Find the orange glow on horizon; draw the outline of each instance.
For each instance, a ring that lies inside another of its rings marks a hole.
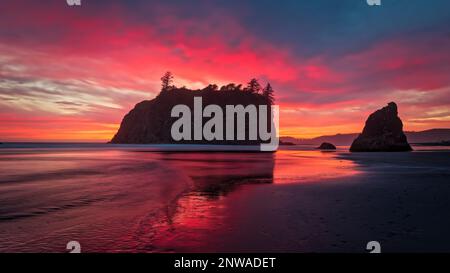
[[[122,119],[138,102],[154,98],[160,91],[160,78],[167,70],[175,75],[174,84],[180,87],[201,88],[211,83],[221,85],[232,83],[245,85],[251,78],[258,78],[263,86],[269,81],[275,91],[275,102],[280,105],[280,135],[301,138],[312,138],[318,136],[360,132],[369,114],[395,100],[399,108],[399,115],[406,131],[418,131],[435,128],[450,128],[449,37],[438,30],[425,33],[420,26],[414,36],[410,30],[389,36],[375,37],[368,47],[358,35],[351,39],[335,38],[341,42],[333,44],[317,37],[329,37],[328,28],[337,26],[326,25],[300,37],[289,36],[288,28],[282,32],[288,40],[282,42],[266,29],[256,32],[239,17],[239,13],[206,13],[201,16],[181,16],[185,13],[176,6],[167,9],[166,4],[143,3],[132,9],[125,4],[110,5],[99,3],[84,6],[80,9],[72,9],[56,1],[44,5],[17,0],[0,2],[0,10],[5,11],[0,28],[0,142],[15,141],[108,141],[113,137]],[[145,11],[145,18],[136,19],[136,11]],[[345,31],[350,26],[337,24]],[[308,44],[315,36],[317,44]],[[347,50],[334,50],[339,45]],[[371,19],[360,23],[368,24]]]
[[[31,141],[44,142],[52,141],[59,142],[107,142],[111,140],[119,128],[120,124],[109,124],[95,125],[84,128],[66,128],[60,129],[56,128],[48,129],[35,129],[31,128],[13,129],[12,128],[0,130],[1,141],[6,142],[27,142]],[[309,139],[322,136],[341,134],[360,133],[365,123],[355,124],[320,127],[292,127],[280,128],[280,137],[292,137],[300,139]],[[420,131],[430,129],[429,127],[421,125],[411,126],[404,124],[404,131]],[[434,128],[440,128],[439,126]]]

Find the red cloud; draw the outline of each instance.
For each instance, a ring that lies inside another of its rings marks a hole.
[[[356,130],[369,112],[392,100],[399,100],[401,114],[407,117],[406,124],[410,129],[434,126],[437,122],[428,118],[428,123],[412,105],[421,105],[422,109],[436,110],[449,105],[448,101],[436,99],[432,93],[439,89],[439,96],[450,95],[449,62],[449,37],[429,37],[399,38],[375,43],[369,48],[341,56],[322,55],[305,57],[288,48],[255,36],[231,17],[218,13],[198,18],[180,18],[165,15],[152,18],[151,23],[137,20],[118,6],[112,6],[107,9],[86,11],[68,8],[62,1],[44,5],[34,2],[10,1],[0,4],[3,12],[0,42],[0,75],[9,81],[0,82],[0,104],[26,119],[51,115],[53,126],[44,128],[36,125],[26,127],[29,134],[18,129],[22,123],[13,118],[3,117],[3,122],[9,122],[11,129],[0,132],[0,137],[22,138],[39,135],[44,129],[47,137],[65,138],[68,134],[58,131],[63,127],[68,132],[102,131],[94,139],[110,137],[104,131],[104,124],[118,124],[125,113],[138,101],[152,98],[158,92],[160,75],[168,69],[176,74],[176,84],[196,87],[213,82],[220,84],[231,82],[245,83],[250,77],[257,77],[264,81],[270,81],[277,90],[276,98],[282,109],[281,126],[291,133],[301,126],[300,136],[309,128],[323,127],[322,133],[337,133],[342,127]],[[35,100],[53,102],[36,109],[26,103]],[[56,96],[70,102],[77,102],[77,106],[60,105],[56,104]],[[421,101],[405,100],[402,91],[408,91],[409,97],[420,96]],[[71,108],[76,114],[55,111]],[[449,126],[450,122],[440,117],[442,126]],[[422,120],[421,126],[407,120]],[[60,119],[70,117],[63,125]],[[45,107],[51,107],[52,112],[45,111]],[[120,105],[120,109],[107,105]],[[76,120],[90,120],[81,123]],[[97,104],[91,100],[100,100]]]

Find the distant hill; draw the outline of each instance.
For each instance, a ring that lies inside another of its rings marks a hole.
[[[348,134],[341,134],[322,136],[314,138],[308,139],[299,139],[291,137],[281,137],[280,139],[281,141],[290,142],[297,144],[307,144],[318,145],[324,142],[328,142],[332,143],[336,145],[351,145],[352,141],[360,134],[357,133],[352,133]],[[432,129],[428,130],[415,132],[405,132],[409,143],[413,144],[416,143],[429,143],[446,141],[450,141],[450,129]]]
[[[406,132],[407,137],[409,142],[412,143],[424,143],[435,142],[450,141],[450,129],[429,129],[431,130],[427,130],[418,132]]]

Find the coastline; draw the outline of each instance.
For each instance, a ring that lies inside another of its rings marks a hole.
[[[450,208],[450,184],[448,180],[450,173],[449,150],[432,150],[397,153],[350,153],[346,147],[338,147],[337,152],[320,152],[312,147],[288,146],[275,153],[248,153],[162,152],[137,149],[15,149],[0,149],[1,174],[0,192],[3,196],[0,208],[0,251],[41,252],[64,252],[67,241],[76,239],[82,243],[84,252],[360,252],[364,252],[367,241],[379,241],[384,252],[396,252],[449,251],[450,236],[445,233],[450,227],[450,222],[446,217]],[[15,237],[14,245],[9,239]]]

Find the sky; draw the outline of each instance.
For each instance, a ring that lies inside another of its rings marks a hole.
[[[33,1],[0,1],[0,141],[107,141],[115,134],[124,115],[138,102],[154,98],[159,93],[161,76],[167,71],[173,72],[176,86],[201,88],[211,83],[222,85],[232,82],[244,84],[255,76],[263,84],[270,82],[274,89],[276,102],[280,107],[280,135],[303,138],[342,133],[360,132],[368,115],[391,101],[397,102],[405,130],[418,131],[433,128],[450,128],[450,0],[382,0],[382,6],[368,6],[365,0],[297,0],[287,1],[251,0],[182,1],[82,0],[82,6],[68,6],[65,0]]]

